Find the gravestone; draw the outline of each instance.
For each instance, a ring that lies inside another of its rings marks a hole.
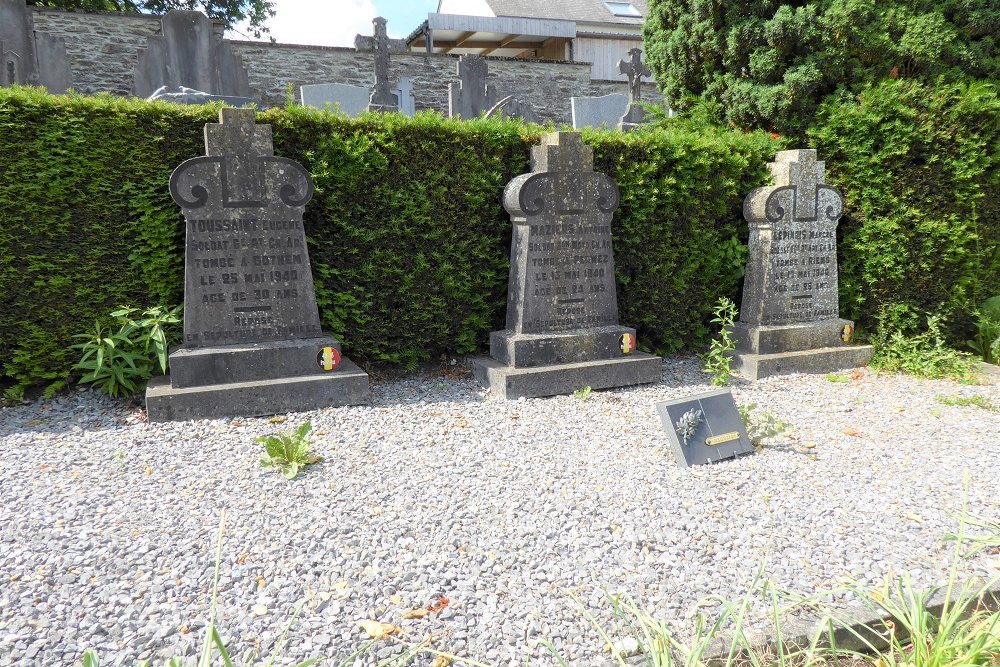
[[[619,71],[628,77],[629,95],[629,106],[619,122],[619,129],[624,132],[631,132],[644,122],[645,112],[640,104],[641,98],[641,78],[644,76],[648,77],[652,76],[650,69],[641,61],[642,49],[634,48],[629,51],[629,58],[618,62]]]
[[[490,334],[490,358],[479,358],[472,363],[477,379],[492,392],[507,398],[565,394],[588,386],[595,389],[654,382],[660,379],[661,359],[636,350],[636,330],[619,325],[611,229],[612,215],[618,204],[618,188],[608,176],[593,171],[593,149],[583,144],[579,132],[559,132],[544,136],[540,145],[532,148],[532,172],[516,177],[506,187],[503,204],[512,218],[513,228],[506,328]]]
[[[356,117],[368,109],[371,93],[370,89],[362,87],[336,83],[329,84],[316,84],[302,85],[300,91],[302,105],[323,109],[329,104],[331,108],[339,108],[340,112],[352,117]],[[405,115],[412,117],[415,113],[415,104],[412,89],[412,81],[407,78],[401,78],[399,84],[399,88],[395,91],[400,105],[399,111]]]
[[[405,40],[394,39],[390,40],[387,34],[387,20],[382,17],[375,17],[373,21],[373,37],[357,35],[355,39],[355,48],[359,51],[372,51],[374,56],[374,74],[375,80],[369,100],[368,110],[375,112],[395,112],[400,110],[400,103],[399,96],[394,92],[389,73],[390,59],[390,53],[404,53],[407,49]]]
[[[33,17],[24,0],[0,0],[0,86],[25,85],[43,86],[51,93],[64,93],[73,85],[64,38],[34,31]]]
[[[198,11],[171,10],[161,18],[161,35],[147,37],[147,47],[138,49],[138,58],[134,68],[134,92],[136,96],[146,98],[163,86],[174,88],[182,86],[214,95],[243,98],[253,97],[249,84],[248,73],[241,58],[215,30],[213,22],[204,14]]]
[[[627,111],[629,104],[629,97],[621,93],[613,93],[608,95],[596,97],[571,97],[571,107],[572,121],[574,129],[581,129],[587,127],[612,129],[617,127],[622,117]]]
[[[176,169],[170,179],[171,195],[184,211],[186,232],[183,344],[169,356],[170,375],[150,382],[145,396],[149,421],[262,415],[368,402],[368,376],[349,360],[340,356],[340,342],[321,331],[302,219],[304,208],[312,195],[311,175],[293,160],[273,156],[270,125],[254,125],[255,110],[228,108],[220,110],[220,123],[205,125],[206,156],[190,159]]]
[[[838,191],[824,183],[825,164],[817,159],[816,150],[790,150],[777,153],[776,160],[769,165],[776,185],[754,189],[744,200],[744,215],[750,226],[749,249],[740,318],[734,329],[737,345],[735,359],[739,373],[751,379],[798,372],[822,373],[865,365],[873,354],[870,346],[850,345],[855,324],[839,317],[838,276],[836,229],[843,210],[843,199]]]
[[[671,445],[676,463],[685,467],[716,462],[753,453],[754,449],[730,391],[723,389],[693,396],[656,403],[656,407]]]
[[[496,92],[493,85],[487,83],[488,71],[488,63],[484,57],[477,55],[460,55],[457,64],[457,73],[459,81],[449,83],[449,118],[473,119],[491,110],[496,103]]]

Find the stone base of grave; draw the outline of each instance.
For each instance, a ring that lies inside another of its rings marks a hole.
[[[625,334],[631,336],[633,349],[636,333],[635,329],[616,325],[595,328],[543,334],[518,334],[511,330],[493,331],[490,335],[490,356],[501,363],[518,368],[527,368],[623,358],[622,338]]]
[[[618,126],[619,130],[625,133],[631,132],[641,126],[645,121],[645,110],[638,104],[632,103],[620,120]]]
[[[842,338],[845,327],[853,328],[852,322],[840,318],[807,323],[779,326],[751,326],[738,321],[732,330],[736,342],[736,350],[733,356],[734,367],[743,377],[754,380],[772,376],[799,373],[826,373],[867,365],[874,351],[871,346],[846,344]]]
[[[259,416],[340,406],[366,404],[370,399],[368,375],[349,359],[343,357],[335,370],[327,372],[320,367],[317,357],[324,346],[340,349],[339,341],[330,337],[202,348],[180,348],[170,355],[170,375],[149,381],[146,393],[147,416],[150,422]]]
[[[493,394],[505,399],[565,395],[589,386],[593,389],[602,389],[658,382],[661,376],[661,359],[651,354],[635,352],[615,359],[609,359],[523,368],[514,368],[492,358],[478,358],[473,360],[473,369],[476,379]]]

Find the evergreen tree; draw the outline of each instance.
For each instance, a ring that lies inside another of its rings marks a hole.
[[[859,92],[865,84],[888,78],[955,81],[970,79],[1000,81],[1000,4],[993,0],[797,0],[649,0],[650,11],[644,29],[648,61],[673,108],[687,110],[700,99],[715,105],[717,115],[734,126],[802,135],[823,99],[840,90]]]

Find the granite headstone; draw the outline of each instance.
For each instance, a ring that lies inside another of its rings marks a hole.
[[[754,449],[730,391],[723,389],[693,396],[656,403],[656,407],[671,445],[676,463],[684,467],[715,462],[753,453]]]
[[[0,86],[6,87],[14,85],[42,85],[51,93],[63,93],[72,86],[72,80],[64,38],[34,30],[33,17],[24,0],[0,0]]]
[[[506,187],[503,204],[512,218],[513,229],[506,329],[490,334],[490,357],[474,360],[476,378],[493,392],[507,398],[563,394],[587,387],[598,389],[659,381],[661,359],[636,350],[636,330],[619,325],[611,228],[612,215],[618,204],[618,188],[607,175],[593,171],[593,149],[583,144],[579,132],[559,132],[544,136],[540,145],[532,148],[532,172],[513,179]]]
[[[387,32],[387,20],[382,17],[375,17],[373,21],[373,36],[357,35],[355,39],[355,48],[359,51],[372,51],[374,58],[374,83],[369,100],[368,110],[375,112],[395,112],[400,110],[400,102],[398,94],[393,92],[394,87],[390,78],[390,53],[401,53],[406,51],[406,40],[389,39]]]
[[[488,62],[480,55],[460,55],[457,64],[457,73],[459,81],[449,83],[449,117],[454,118],[473,119],[491,110],[496,103],[496,92],[493,85],[487,83],[488,73]]]
[[[310,84],[301,86],[300,91],[302,105],[323,109],[329,106],[351,117],[355,117],[368,110],[371,93],[371,89],[345,84],[332,83],[328,84]],[[399,111],[405,115],[412,117],[415,113],[415,103],[413,94],[412,81],[407,78],[400,78],[399,87],[395,90],[399,103]]]
[[[161,18],[161,35],[147,37],[147,47],[138,49],[138,57],[134,69],[134,92],[136,96],[146,98],[163,86],[174,88],[182,86],[213,95],[247,98],[253,98],[247,71],[241,58],[215,30],[212,20],[200,11],[171,10]]]
[[[843,210],[843,198],[836,189],[824,183],[825,166],[814,150],[780,151],[770,165],[775,185],[755,189],[744,200],[744,215],[750,226],[749,249],[740,318],[734,329],[737,345],[735,360],[740,373],[751,379],[798,372],[819,373],[864,365],[871,358],[871,346],[850,345],[854,329],[853,322],[839,318],[837,246],[836,229]]]
[[[596,97],[571,97],[571,109],[572,121],[574,129],[582,129],[586,127],[613,129],[617,127],[622,117],[626,113],[629,103],[629,97],[621,93],[613,93],[608,95]]]
[[[634,48],[629,50],[629,58],[620,60],[618,64],[619,71],[628,77],[629,95],[629,106],[619,122],[619,128],[624,132],[631,132],[644,122],[645,111],[641,105],[641,78],[653,76],[651,71],[641,58],[642,49]]]
[[[205,125],[206,156],[190,159],[176,169],[170,180],[171,195],[184,211],[186,235],[183,345],[170,354],[170,376],[149,383],[146,398],[149,421],[258,415],[368,402],[368,376],[347,358],[340,358],[340,342],[321,331],[302,219],[304,207],[313,194],[310,174],[293,160],[273,156],[270,125],[256,125],[254,109],[222,108],[219,123]]]

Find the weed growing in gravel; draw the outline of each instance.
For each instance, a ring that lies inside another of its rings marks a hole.
[[[976,313],[978,317],[976,324],[976,335],[974,339],[967,341],[968,346],[978,354],[984,362],[995,364],[1000,363],[1000,294],[986,300]]]
[[[851,381],[849,376],[834,374],[836,373],[828,373],[826,376],[827,381],[834,383],[847,383]]]
[[[971,355],[952,349],[945,344],[942,332],[943,317],[935,315],[927,317],[927,331],[909,337],[896,330],[887,336],[882,336],[874,340],[875,352],[870,366],[880,371],[908,373],[917,377],[932,379],[949,378],[965,382],[975,382],[975,371]]]
[[[936,401],[948,406],[959,407],[965,407],[974,406],[992,412],[1000,412],[1000,408],[985,397],[980,395],[976,395],[968,397],[939,395],[935,397]]]
[[[982,531],[974,533],[950,534],[945,539],[969,546],[968,550],[964,553],[965,557],[970,557],[982,551],[992,551],[1000,555],[1000,520],[991,520],[963,515],[960,519],[962,525]]]
[[[296,430],[274,435],[260,436],[254,441],[263,445],[265,451],[260,460],[261,466],[266,468],[273,467],[277,468],[285,478],[290,480],[295,478],[301,468],[322,460],[321,456],[311,455],[308,435],[312,427],[311,422],[305,422]]]
[[[709,350],[701,357],[704,363],[703,370],[713,376],[710,381],[713,386],[724,386],[728,384],[733,374],[731,365],[732,361],[732,354],[735,349],[735,342],[732,336],[732,331],[737,312],[735,304],[729,299],[721,296],[713,310],[714,317],[710,322],[719,326],[719,332],[716,337],[711,340]]]
[[[129,395],[139,392],[158,366],[162,374],[167,372],[170,330],[181,322],[181,307],[166,308],[154,307],[143,311],[139,318],[133,317],[139,309],[127,306],[123,306],[110,314],[119,326],[117,332],[105,328],[100,322],[96,322],[92,333],[75,335],[84,341],[70,347],[82,351],[82,358],[72,369],[86,372],[78,382],[91,383],[113,398],[122,395]]]
[[[587,386],[581,389],[573,391],[575,397],[582,401],[587,400],[590,396],[592,392],[591,386]]]

